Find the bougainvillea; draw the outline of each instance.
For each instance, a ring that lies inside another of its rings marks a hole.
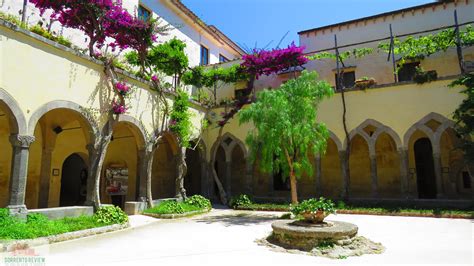
[[[122,95],[123,96],[127,95],[130,91],[130,87],[125,83],[123,82],[119,82],[115,83],[115,86],[114,86],[118,93]]]
[[[41,16],[48,10],[52,10],[50,17],[52,19],[57,20],[63,25],[67,27],[83,31],[89,38],[89,50],[91,57],[93,54],[93,48],[96,46],[101,47],[105,42],[107,35],[107,29],[113,21],[108,18],[114,13],[122,11],[121,1],[105,0],[90,0],[86,1],[68,0],[29,0],[40,10]]]
[[[291,67],[300,66],[308,62],[308,59],[303,55],[304,47],[299,47],[292,43],[287,48],[281,49],[274,49],[269,51],[265,50],[254,50],[252,54],[247,54],[242,57],[243,61],[242,66],[246,68],[249,73],[255,74],[256,78],[262,75],[268,75],[279,72],[289,70]]]
[[[128,108],[123,104],[125,103],[118,102],[114,100],[113,102],[112,100],[112,110],[114,114],[118,115],[126,113],[126,112]]]

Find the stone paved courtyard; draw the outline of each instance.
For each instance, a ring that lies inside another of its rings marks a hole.
[[[120,232],[50,245],[45,265],[254,265],[318,265],[333,264],[370,265],[419,264],[432,265],[436,264],[447,265],[472,265],[473,261],[474,220],[468,220],[352,215],[332,215],[327,219],[351,222],[359,225],[359,234],[369,238],[376,242],[382,242],[387,250],[381,255],[367,255],[339,260],[276,252],[255,243],[256,238],[263,238],[271,232],[271,223],[280,213],[249,212],[218,209],[209,214],[187,219],[173,220],[152,220],[142,216],[135,216],[131,218],[133,228]]]

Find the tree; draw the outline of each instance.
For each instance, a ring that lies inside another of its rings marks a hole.
[[[192,125],[191,120],[191,114],[189,110],[190,102],[187,93],[179,89],[175,97],[174,102],[170,116],[170,131],[174,133],[177,138],[178,142],[178,155],[177,166],[176,189],[176,197],[179,198],[186,199],[186,191],[184,188],[184,177],[187,173],[186,156],[186,150],[190,145],[189,141],[190,141]]]
[[[327,82],[318,80],[318,76],[316,72],[303,71],[300,77],[290,80],[275,90],[265,90],[257,94],[257,101],[239,112],[239,120],[241,124],[250,122],[254,124],[255,129],[247,134],[246,142],[250,148],[251,160],[255,161],[258,156],[261,170],[268,173],[282,171],[284,178],[289,175],[291,188],[291,197],[292,203],[298,203],[297,190],[297,180],[304,173],[312,175],[312,166],[308,155],[322,153],[326,150],[326,143],[329,133],[325,124],[317,122],[318,105],[324,99],[334,94],[333,90]]]
[[[456,126],[455,128],[456,132],[460,137],[462,143],[460,148],[464,151],[464,157],[467,165],[474,165],[474,106],[474,74],[470,73],[472,74],[467,74],[452,82],[451,87],[458,86],[462,86],[466,87],[460,92],[467,96],[462,102],[458,108],[454,112],[453,117],[456,122]]]

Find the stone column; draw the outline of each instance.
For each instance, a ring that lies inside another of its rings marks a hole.
[[[13,147],[13,152],[11,169],[10,184],[10,195],[8,208],[11,214],[17,216],[22,217],[26,217],[27,211],[25,203],[25,196],[27,180],[28,166],[29,149],[30,145],[34,142],[35,138],[34,136],[26,135],[10,135],[10,141]]]
[[[401,148],[398,150],[400,161],[400,169],[401,185],[400,190],[401,188],[401,194],[405,199],[409,198],[409,171],[408,154],[408,150],[405,148]]]
[[[344,198],[348,198],[350,194],[350,183],[349,176],[347,176],[346,167],[349,167],[349,158],[346,157],[346,151],[344,150],[340,150],[339,152],[339,156],[341,168],[342,184],[342,192],[341,197]]]
[[[370,154],[370,161],[371,179],[371,193],[373,198],[377,198],[378,196],[378,182],[377,169],[377,165],[376,154],[374,153],[372,154]]]
[[[42,151],[41,165],[40,180],[39,205],[40,208],[48,208],[51,174],[52,153],[54,149],[53,147],[44,147]]]
[[[146,182],[148,167],[147,168],[148,163],[147,161],[150,156],[147,156],[147,151],[145,148],[138,150],[138,158],[137,162],[138,168],[137,174],[138,174],[136,182],[137,191],[136,198],[137,201],[146,201]]]
[[[441,156],[439,151],[434,151],[433,153],[434,167],[436,179],[437,191],[437,198],[442,198],[444,197],[443,182],[442,173]]]
[[[315,177],[316,193],[317,197],[323,196],[322,195],[322,175],[321,160],[321,156],[319,153],[315,158]]]

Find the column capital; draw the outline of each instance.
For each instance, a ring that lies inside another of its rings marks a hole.
[[[9,139],[12,145],[15,147],[25,148],[29,148],[31,144],[35,141],[35,137],[30,135],[10,135],[10,137]]]

